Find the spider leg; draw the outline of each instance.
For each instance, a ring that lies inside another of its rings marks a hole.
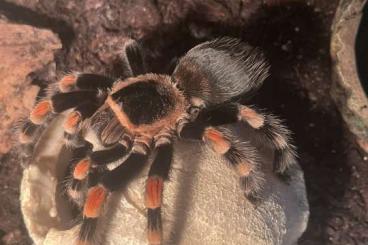
[[[217,153],[223,157],[232,165],[239,175],[241,184],[245,195],[250,201],[254,202],[260,199],[259,194],[262,188],[264,181],[264,176],[261,170],[261,165],[258,156],[257,149],[248,142],[244,141],[239,141],[236,136],[232,135],[230,131],[220,127],[214,127],[202,125],[198,125],[198,127],[192,127],[193,125],[189,123],[184,126],[179,134],[182,139],[190,139],[201,140],[205,143]]]
[[[275,149],[274,166],[274,171],[279,174],[284,174],[287,169],[292,165],[296,163],[296,150],[295,146],[291,142],[291,132],[283,125],[283,121],[274,116],[270,114],[262,113],[250,107],[241,105],[239,107],[239,117],[243,122],[247,122],[251,127],[262,132],[266,139],[272,144]]]
[[[206,121],[206,124],[214,126],[238,122],[243,122],[249,125],[253,129],[261,133],[261,137],[260,140],[271,144],[275,150],[274,163],[274,171],[280,175],[284,174],[287,169],[296,162],[296,152],[295,147],[292,143],[291,132],[284,126],[283,121],[270,114],[263,113],[256,109],[255,108],[234,103],[227,104],[212,108],[200,115],[201,120]]]
[[[124,43],[123,50],[120,57],[121,74],[121,78],[124,79],[124,78],[137,76],[146,73],[146,69],[145,64],[143,52],[141,47],[135,40],[131,39],[129,39]]]
[[[71,158],[69,162],[66,174],[64,178],[63,184],[63,188],[67,197],[74,203],[79,207],[83,204],[84,196],[82,191],[88,171],[90,164],[87,157],[88,153],[91,149],[91,145],[87,145],[81,147],[73,148]]]
[[[100,89],[105,90],[111,87],[113,84],[115,80],[112,78],[97,74],[83,73],[79,73],[75,72],[67,75],[62,78],[58,81],[58,87],[61,92],[64,93],[76,90],[96,90]]]
[[[68,174],[65,179],[66,188],[65,188],[70,198],[78,204],[81,204],[82,197],[82,193],[81,189],[88,176],[88,182],[90,182],[89,172],[95,168],[104,169],[111,169],[111,164],[113,168],[117,163],[121,163],[126,157],[129,152],[130,148],[130,144],[124,140],[122,140],[110,148],[103,150],[95,151],[88,150],[84,150],[85,147],[73,149],[73,155],[70,162]]]
[[[59,113],[72,108],[75,109],[68,115],[64,125],[66,143],[75,147],[81,145],[82,138],[77,135],[79,127],[82,121],[91,116],[103,102],[105,97],[106,91],[113,83],[113,79],[103,76],[95,74],[82,74],[71,74],[66,76],[59,81],[58,86],[60,91],[52,87],[50,93],[38,101],[30,113],[29,117],[24,123],[19,133],[19,141],[25,146],[25,150],[27,150],[27,157],[32,154],[34,146],[37,141],[37,136],[41,134],[47,126]]]
[[[78,245],[90,244],[95,238],[95,232],[99,216],[102,214],[102,208],[109,194],[119,189],[125,185],[139,173],[143,168],[148,159],[148,152],[143,152],[140,150],[136,150],[134,146],[128,158],[117,167],[110,171],[107,171],[99,177],[97,183],[89,188],[83,208],[83,219],[79,234]]]
[[[73,110],[73,111],[68,114],[63,126],[64,127],[64,131],[69,134],[75,134],[78,130],[79,129],[82,122],[86,119],[92,116],[96,111],[98,107],[98,103],[90,103],[86,102],[76,106]]]
[[[146,184],[145,201],[145,205],[147,209],[147,237],[150,245],[157,245],[161,244],[162,240],[162,231],[161,208],[161,204],[163,188],[164,181],[169,179],[169,171],[170,171],[173,153],[173,147],[170,139],[163,141],[156,141],[155,148],[156,146],[157,153],[156,157],[153,162],[150,168]]]
[[[128,146],[125,142],[119,142],[119,143],[108,149],[98,151],[94,151],[89,155],[89,159],[91,160],[93,168],[94,167],[98,167],[105,166],[111,164],[115,162],[120,162],[129,152],[130,148],[129,144]]]

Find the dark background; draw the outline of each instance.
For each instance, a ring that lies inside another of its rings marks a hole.
[[[116,57],[121,41],[128,36],[140,40],[146,49],[148,61],[154,72],[170,72],[170,63],[194,45],[204,40],[219,36],[227,35],[239,37],[246,41],[263,49],[268,57],[272,66],[272,74],[253,102],[285,118],[289,126],[295,134],[301,165],[304,169],[311,214],[308,229],[299,242],[303,245],[334,244],[368,244],[368,216],[367,212],[368,198],[368,167],[356,145],[352,135],[348,132],[329,94],[331,82],[331,65],[329,54],[330,30],[338,0],[291,1],[283,0],[234,0],[230,1],[222,0],[140,0],[132,1],[110,0],[82,0],[78,1],[62,0],[23,0],[4,1],[0,0],[0,16],[12,23],[23,23],[52,30],[59,35],[64,48],[56,56],[57,74],[68,69],[101,73],[118,74],[119,70],[116,65]],[[0,175],[0,243],[9,244],[31,244],[23,225],[19,207],[19,183],[21,175],[17,150],[15,146],[10,152],[1,156]],[[50,68],[45,66],[44,70],[33,72],[33,83],[43,87],[49,82],[46,78]]]

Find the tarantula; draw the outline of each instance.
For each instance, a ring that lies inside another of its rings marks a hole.
[[[289,166],[295,163],[295,150],[291,142],[290,133],[278,118],[264,113],[252,107],[237,103],[239,98],[250,96],[259,89],[268,74],[268,65],[262,53],[237,39],[231,38],[220,38],[197,45],[186,53],[179,61],[172,75],[147,73],[142,49],[136,41],[130,40],[125,44],[121,58],[123,73],[119,79],[113,79],[102,75],[81,73],[70,73],[49,88],[51,92],[37,102],[20,134],[20,140],[23,144],[34,145],[37,137],[50,121],[58,114],[68,110],[64,126],[66,144],[72,148],[72,155],[67,174],[66,192],[72,201],[79,205],[83,217],[77,244],[89,244],[93,243],[98,218],[101,214],[102,207],[111,192],[116,191],[137,175],[147,162],[150,156],[154,156],[146,181],[145,204],[147,211],[147,235],[149,244],[162,244],[161,205],[164,181],[168,179],[173,153],[174,140],[200,140],[226,159],[238,173],[245,196],[251,201],[259,200],[264,179],[256,149],[224,129],[221,125],[242,122],[260,133],[260,139],[274,148],[274,170],[279,176],[284,175]]]

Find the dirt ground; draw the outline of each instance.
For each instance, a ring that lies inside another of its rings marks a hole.
[[[63,1],[49,0],[29,1],[15,0],[8,2],[0,0],[0,16],[13,23],[23,23],[52,30],[60,36],[63,46],[56,59],[56,74],[69,69],[117,74],[119,70],[115,65],[120,41],[128,36],[141,40],[147,51],[148,61],[154,72],[169,72],[173,68],[168,65],[196,43],[213,37],[227,35],[239,37],[263,49],[270,60],[272,67],[272,75],[253,102],[283,117],[295,134],[295,138],[300,157],[300,163],[305,173],[311,215],[308,228],[298,244],[307,245],[368,244],[368,172],[367,157],[359,151],[352,136],[347,130],[329,94],[331,82],[331,66],[329,55],[330,29],[338,0],[292,1],[283,0],[253,1],[249,0],[219,1],[195,1],[141,0],[135,1],[103,0]],[[31,244],[23,225],[18,203],[21,168],[18,163],[18,153],[16,147],[0,158],[0,243],[9,244]],[[32,74],[34,84],[45,86],[49,81],[50,66]]]

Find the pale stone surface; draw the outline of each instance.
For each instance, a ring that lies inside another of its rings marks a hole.
[[[193,142],[175,144],[175,158],[170,180],[165,186],[163,206],[163,217],[165,236],[165,244],[197,244],[210,245],[216,244],[282,245],[295,244],[297,240],[305,230],[309,214],[309,209],[306,197],[303,175],[298,166],[293,172],[291,183],[287,185],[281,182],[270,171],[272,155],[271,151],[264,148],[260,148],[265,156],[265,168],[267,180],[264,193],[264,201],[256,208],[244,198],[237,180],[237,175],[225,162],[209,149]],[[60,149],[61,132],[51,131],[55,134],[50,137],[57,143],[53,145],[42,140],[42,150],[36,154],[32,165],[24,171],[21,200],[24,217],[31,236],[37,244],[50,245],[58,245],[75,241],[78,230],[78,226],[71,228],[67,226],[73,222],[65,210],[65,200],[55,201],[56,178],[60,178],[60,167],[67,158],[68,154],[62,149],[61,159],[66,158],[56,164],[57,160],[55,156]],[[137,245],[146,244],[145,232],[146,222],[143,204],[144,185],[147,171],[143,171],[141,175],[130,184],[126,190],[114,194],[110,197],[106,214],[99,224],[100,237],[99,244],[110,245],[114,244]],[[242,129],[243,138],[248,133]]]
[[[333,60],[334,82],[331,91],[332,96],[336,102],[338,108],[341,112],[343,118],[347,124],[350,130],[356,137],[356,141],[364,151],[368,153],[368,100],[360,81],[357,70],[355,48],[356,37],[362,14],[363,8],[367,1],[365,0],[342,0],[336,14],[333,27],[333,34],[331,40],[331,56]]]
[[[61,43],[54,33],[50,31],[35,28],[30,26],[24,25],[11,24],[0,22],[0,89],[0,155],[8,152],[12,144],[16,139],[13,129],[16,122],[22,117],[27,115],[32,106],[31,100],[33,101],[39,89],[35,86],[31,86],[29,79],[27,79],[28,74],[41,68],[53,61],[55,51],[61,48]]]

